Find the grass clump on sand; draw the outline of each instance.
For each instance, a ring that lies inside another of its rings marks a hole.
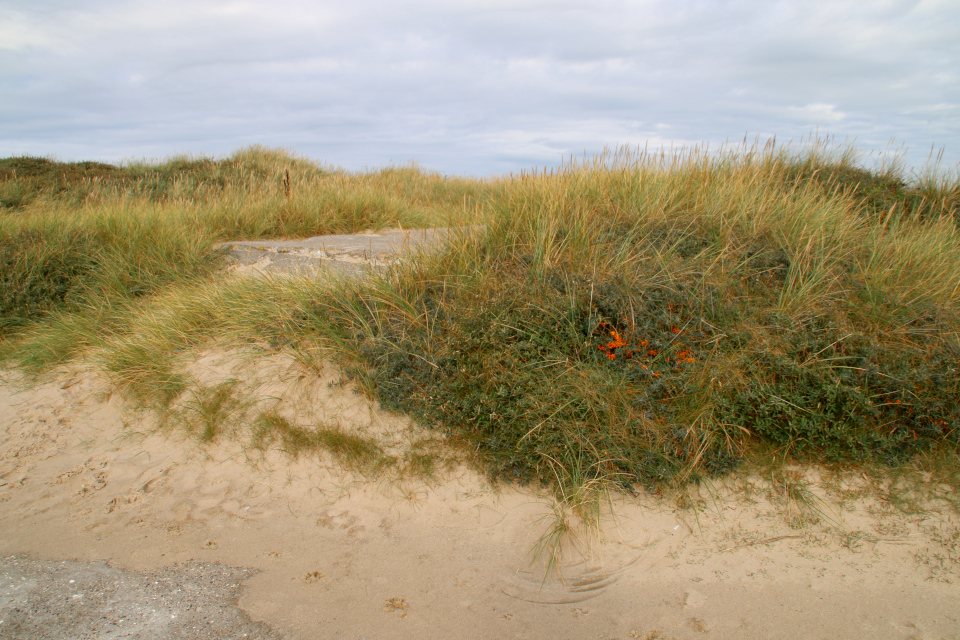
[[[165,212],[156,222],[196,253],[139,289],[101,287],[105,274],[139,272],[119,252],[106,270],[97,251],[78,249],[60,280],[40,276],[16,282],[38,282],[34,308],[4,293],[17,331],[5,350],[9,357],[37,370],[56,361],[55,355],[88,349],[135,394],[162,403],[184,393],[175,356],[215,341],[264,343],[297,354],[325,351],[383,405],[469,444],[483,469],[493,478],[555,485],[563,496],[581,496],[580,487],[663,488],[722,474],[757,455],[836,465],[922,467],[956,488],[960,417],[960,243],[957,181],[931,177],[909,184],[894,168],[874,173],[858,167],[849,153],[817,149],[799,154],[768,148],[710,155],[694,150],[676,155],[618,152],[546,172],[486,180],[446,179],[409,168],[355,176],[306,166],[264,150],[245,151],[225,161],[204,161],[149,195],[120,180],[110,192]],[[345,231],[383,224],[463,226],[442,248],[359,280],[289,278],[264,281],[198,281],[215,263],[215,240]],[[1,215],[7,238],[36,229],[44,242],[61,209],[79,234],[128,220],[152,219],[142,209],[78,208],[76,195],[50,188]],[[342,433],[307,433],[277,424],[261,425],[262,439],[299,452],[321,444],[337,456],[376,456]],[[21,242],[5,260],[28,274],[40,264]],[[258,194],[249,207],[230,213],[239,194]],[[286,196],[286,165],[296,167],[291,196]],[[215,410],[216,397],[196,396],[196,406]],[[254,176],[265,165],[265,180],[228,176]],[[102,327],[89,319],[110,317]]]
[[[295,456],[320,450],[328,452],[345,468],[374,475],[393,461],[384,451],[382,447],[375,439],[351,432],[339,426],[321,426],[309,429],[293,425],[286,419],[273,413],[264,413],[259,416],[254,426],[253,436],[253,445],[260,450],[264,450],[275,444],[279,444],[280,449]]]

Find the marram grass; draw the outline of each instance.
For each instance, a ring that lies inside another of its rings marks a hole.
[[[827,465],[924,469],[955,488],[960,420],[960,248],[957,180],[940,177],[907,182],[895,167],[873,172],[858,167],[849,151],[820,148],[797,154],[770,148],[712,155],[694,150],[674,155],[618,152],[548,171],[484,180],[440,177],[411,167],[360,174],[329,170],[272,150],[249,149],[222,161],[177,159],[158,165],[52,167],[29,159],[4,159],[0,302],[7,360],[38,373],[70,358],[94,358],[141,403],[158,408],[194,393],[198,423],[216,425],[227,408],[198,395],[181,373],[194,350],[215,344],[257,343],[270,349],[329,356],[384,405],[469,445],[490,477],[558,486],[562,495],[580,495],[579,487],[663,488],[729,472],[758,454]],[[226,280],[217,274],[219,240],[360,231],[366,228],[471,225],[434,254],[418,256],[360,281],[332,277]],[[247,430],[297,449],[301,434],[250,424]]]

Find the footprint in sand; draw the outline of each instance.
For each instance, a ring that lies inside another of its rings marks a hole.
[[[690,590],[685,593],[683,604],[685,607],[694,608],[700,608],[706,601],[706,597],[701,593],[695,590]]]
[[[108,514],[133,504],[139,501],[139,496],[134,492],[130,492],[124,496],[116,496],[109,501],[103,511]]]
[[[107,484],[107,476],[106,472],[100,472],[95,474],[91,482],[85,482],[77,494],[85,494],[103,489]]]
[[[158,473],[154,470],[152,470],[146,474],[144,476],[156,474],[150,479],[143,481],[143,476],[140,476],[143,483],[140,488],[140,491],[145,494],[150,493],[167,482],[170,468],[164,468]]]
[[[406,617],[407,613],[407,604],[405,599],[400,597],[394,597],[388,599],[384,602],[383,611],[389,613],[398,612],[399,617]]]
[[[303,582],[307,584],[311,584],[317,582],[326,576],[324,574],[318,571],[313,571],[308,573],[302,578]]]
[[[703,619],[695,618],[691,618],[688,623],[693,630],[699,633],[708,633],[710,629],[706,623]]]

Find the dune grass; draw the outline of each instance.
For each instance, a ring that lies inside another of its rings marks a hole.
[[[565,502],[580,503],[598,487],[655,491],[731,472],[756,457],[837,467],[886,468],[920,473],[932,485],[960,488],[960,231],[960,187],[956,178],[925,177],[909,182],[895,166],[873,172],[857,165],[850,150],[820,147],[798,153],[770,148],[715,154],[693,150],[671,155],[619,151],[554,170],[486,180],[445,178],[410,167],[360,174],[329,170],[272,150],[246,149],[225,160],[177,159],[158,165],[51,167],[33,159],[3,159],[1,322],[6,333],[3,357],[34,373],[75,357],[95,358],[139,403],[159,408],[193,392],[181,371],[193,350],[214,344],[256,343],[302,355],[319,352],[338,361],[348,375],[382,405],[468,444],[490,478],[553,485]],[[361,279],[331,277],[227,281],[218,275],[217,241],[357,231],[370,227],[464,226],[442,249]],[[297,430],[251,424],[251,431],[293,450],[306,445]],[[220,398],[194,395],[198,424],[220,424]],[[377,455],[331,431],[324,446],[347,457]]]
[[[254,147],[220,160],[205,158],[175,158],[160,164],[131,164],[119,167],[97,163],[56,163],[42,158],[9,158],[0,160],[0,321],[0,330],[8,330],[58,311],[120,303],[210,275],[219,265],[216,243],[239,239],[299,237],[394,227],[418,228],[440,223],[450,210],[474,206],[485,187],[475,181],[442,178],[407,166],[362,175],[330,170],[284,153]]]

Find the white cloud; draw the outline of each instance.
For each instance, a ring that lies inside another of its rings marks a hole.
[[[935,112],[956,111],[960,110],[960,104],[938,103],[939,104],[927,105],[905,110],[904,113],[914,113]]]
[[[0,50],[18,51],[23,49],[48,47],[53,44],[53,39],[41,26],[34,23],[27,16],[22,13],[0,7]]]
[[[845,113],[837,111],[836,106],[831,104],[818,103],[814,103],[799,107],[788,107],[785,111],[788,116],[805,124],[813,126],[838,123],[847,117]]]

